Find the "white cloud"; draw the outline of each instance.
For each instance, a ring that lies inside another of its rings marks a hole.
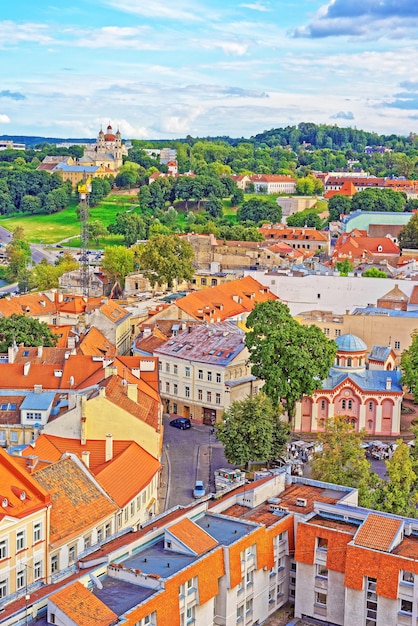
[[[41,45],[49,45],[55,41],[47,32],[49,28],[46,24],[27,22],[29,23],[19,23],[9,20],[5,20],[0,22],[0,29],[1,35],[0,44],[0,48],[27,42],[37,43]]]
[[[204,18],[200,11],[196,11],[196,3],[183,0],[179,0],[171,3],[165,0],[103,0],[104,4],[108,5],[120,11],[137,15],[153,18],[186,21],[203,21]]]
[[[270,9],[264,5],[258,2],[255,3],[241,4],[240,6],[244,8],[247,8],[253,10],[263,12],[267,12],[272,10]]]
[[[6,115],[4,114],[0,114],[0,123],[7,124],[11,123],[11,122],[10,118]]]
[[[213,40],[209,42],[202,43],[202,47],[208,49],[214,49],[218,48],[222,50],[226,55],[231,56],[243,56],[247,53],[248,47],[248,43],[235,41]]]
[[[159,41],[147,27],[120,27],[111,26],[93,30],[88,30],[82,33],[82,37],[77,38],[73,44],[79,47],[94,48],[141,50],[158,50],[167,49],[166,45]],[[78,35],[80,31],[75,32]]]

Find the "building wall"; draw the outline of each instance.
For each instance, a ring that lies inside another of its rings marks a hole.
[[[250,275],[262,284],[266,286],[277,296],[289,306],[292,316],[305,311],[315,309],[331,311],[337,314],[343,314],[357,307],[364,307],[370,304],[375,305],[378,298],[387,293],[397,285],[406,295],[410,296],[414,286],[414,281],[403,281],[398,279],[366,278],[350,276],[344,277],[329,275],[290,276],[283,274],[270,274],[260,271],[244,271],[245,275]]]

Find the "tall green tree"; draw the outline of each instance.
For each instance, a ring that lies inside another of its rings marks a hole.
[[[30,247],[25,238],[24,228],[20,227],[16,227],[13,232],[12,238],[7,247],[8,266],[7,273],[9,280],[16,280],[20,271],[26,268],[30,262],[31,258],[31,252]]]
[[[320,329],[314,326],[303,326],[293,319],[287,306],[280,301],[268,301],[256,305],[246,320],[249,331],[244,339],[250,354],[249,359],[252,365],[252,374],[265,381],[263,390],[277,404],[281,398],[285,401],[289,419],[294,416],[296,402],[306,395],[310,395],[321,386],[321,381],[325,379],[334,360],[337,347],[334,341],[328,340]]]
[[[317,438],[318,444],[322,447],[321,451],[315,453],[311,465],[312,478],[326,482],[358,488],[359,494],[359,505],[364,506],[373,506],[375,502],[375,491],[380,487],[379,477],[371,471],[371,466],[365,455],[361,446],[362,438],[362,432],[356,432],[354,427],[348,420],[346,416],[337,416],[327,418],[324,431],[319,433]]]
[[[386,467],[387,481],[383,483],[379,494],[379,498],[375,508],[394,514],[410,517],[417,517],[418,492],[417,491],[417,476],[414,470],[414,460],[411,456],[409,446],[405,444],[401,439],[396,441],[397,446],[391,458],[386,463]]]
[[[400,232],[398,237],[399,245],[401,249],[418,249],[418,213],[414,213],[410,219],[407,224],[405,224]]]
[[[184,280],[191,280],[194,272],[192,262],[194,257],[193,248],[189,242],[175,235],[171,235],[160,234],[151,237],[145,244],[138,246],[138,251],[140,267],[141,271],[149,278],[151,285],[166,283],[169,288],[173,287],[174,280],[180,282]]]
[[[28,347],[39,346],[52,347],[56,345],[58,337],[51,332],[47,324],[36,319],[22,315],[13,314],[12,316],[0,319],[0,352],[4,352],[16,342],[16,344],[22,343]]]
[[[418,403],[418,331],[414,331],[411,336],[412,341],[410,347],[404,351],[401,356],[402,384],[408,388],[413,395],[414,399],[414,402]]]
[[[118,282],[122,288],[124,287],[126,276],[134,270],[134,251],[120,246],[109,246],[104,249],[103,261],[101,265],[103,270],[110,280],[115,283]]]
[[[281,407],[270,400],[263,392],[256,395],[251,395],[241,401],[236,401],[223,413],[222,421],[215,425],[217,437],[224,445],[225,456],[229,462],[241,466],[248,466],[249,461],[261,461],[266,462],[281,456],[288,440],[289,431],[288,425],[280,420]]]

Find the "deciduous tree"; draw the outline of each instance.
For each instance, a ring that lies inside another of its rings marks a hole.
[[[241,466],[247,465],[251,461],[261,461],[265,462],[281,456],[288,439],[289,430],[287,425],[280,420],[281,406],[274,404],[263,392],[255,396],[251,395],[241,401],[236,401],[224,412],[221,422],[216,425],[217,438],[224,444],[227,461]]]
[[[4,352],[16,342],[16,344],[23,343],[26,347],[39,346],[51,347],[56,345],[58,337],[50,331],[46,323],[40,322],[36,319],[22,315],[13,314],[12,316],[0,319],[0,352]]]
[[[410,347],[401,354],[402,383],[407,386],[413,395],[415,402],[418,402],[418,331],[414,331],[411,336],[412,340]]]
[[[194,257],[193,248],[189,242],[175,235],[168,235],[160,234],[152,237],[143,245],[138,246],[138,252],[141,271],[148,277],[152,285],[166,283],[170,289],[173,285],[175,279],[179,282],[185,280],[191,280],[193,273],[193,267],[192,262]]]
[[[289,417],[293,418],[296,402],[306,395],[310,395],[321,386],[321,381],[325,379],[334,360],[337,347],[334,341],[328,340],[320,329],[314,326],[303,326],[293,319],[287,306],[280,301],[268,301],[256,305],[245,322],[249,330],[245,339],[253,374],[265,381],[263,390],[276,404],[281,399],[285,400]]]

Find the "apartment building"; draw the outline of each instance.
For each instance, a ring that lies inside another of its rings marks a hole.
[[[201,423],[212,424],[220,420],[222,414],[234,401],[243,399],[249,395],[258,393],[263,383],[253,376],[248,361],[249,353],[244,343],[245,333],[234,322],[226,321],[219,323],[190,325],[154,350],[153,354],[159,358],[160,393],[166,412],[182,415]]]

